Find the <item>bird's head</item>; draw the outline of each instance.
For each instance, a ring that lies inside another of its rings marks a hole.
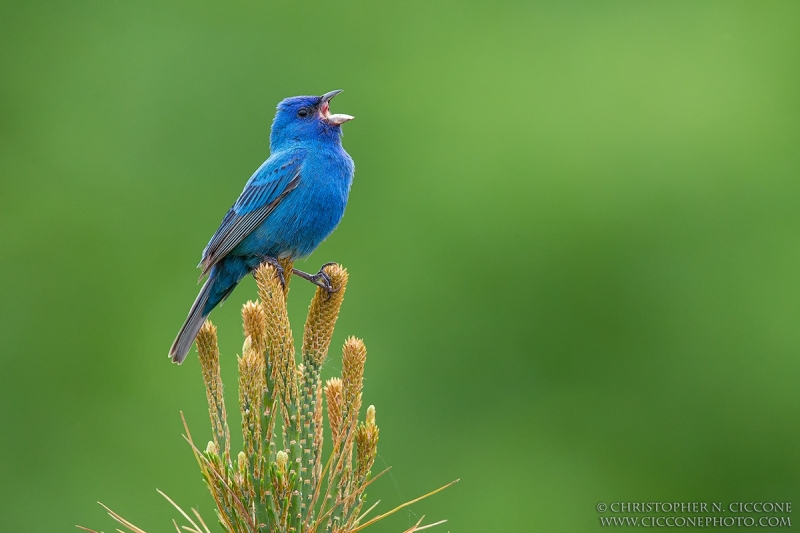
[[[337,89],[320,96],[298,96],[285,99],[278,104],[272,127],[270,141],[272,150],[284,144],[294,142],[331,140],[338,142],[341,135],[341,124],[355,118],[345,114],[331,114],[329,108],[330,100],[342,91]]]

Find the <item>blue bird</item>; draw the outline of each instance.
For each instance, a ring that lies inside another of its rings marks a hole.
[[[270,135],[270,156],[249,179],[238,199],[224,217],[219,227],[203,251],[201,263],[202,276],[208,276],[169,352],[169,357],[178,364],[183,362],[205,319],[216,306],[230,295],[240,280],[266,260],[281,271],[276,259],[298,259],[307,257],[329,236],[339,223],[344,213],[354,173],[354,162],[341,145],[341,125],[355,117],[343,114],[330,114],[329,101],[342,91],[336,89],[321,96],[300,96],[285,99],[278,104]],[[330,291],[330,281],[322,269],[314,275],[293,269],[294,273]]]

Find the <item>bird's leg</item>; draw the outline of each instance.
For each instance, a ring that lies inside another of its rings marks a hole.
[[[331,293],[338,291],[338,288],[334,289],[329,275],[324,271],[325,267],[336,264],[336,262],[331,262],[324,264],[316,274],[310,274],[300,270],[293,268],[292,273],[316,285],[326,291],[329,297]]]
[[[262,259],[262,263],[267,263],[273,266],[276,270],[279,279],[284,290],[286,289],[286,283],[284,275],[284,269],[276,258],[269,256],[264,256]]]

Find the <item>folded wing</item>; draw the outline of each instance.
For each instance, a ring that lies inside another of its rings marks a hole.
[[[300,172],[305,155],[305,150],[294,150],[272,155],[249,179],[237,201],[225,216],[220,226],[204,249],[200,266],[202,270],[201,277],[207,274],[213,265],[220,261],[267,218],[287,195],[295,189],[301,180]]]

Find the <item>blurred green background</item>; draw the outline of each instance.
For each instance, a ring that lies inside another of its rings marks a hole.
[[[0,531],[71,531],[74,524],[114,530],[98,499],[149,532],[170,531],[176,512],[154,490],[158,488],[212,520],[212,503],[181,432],[181,409],[199,442],[211,435],[195,351],[181,368],[170,364],[166,353],[196,294],[199,253],[253,170],[268,156],[268,130],[276,103],[283,97],[345,89],[331,107],[358,118],[345,126],[344,145],[358,165],[349,205],[341,226],[305,264],[307,271],[335,259],[352,274],[334,345],[352,333],[364,338],[369,349],[364,400],[376,405],[381,433],[379,464],[395,468],[369,492],[385,510],[458,477],[461,483],[374,528],[399,532],[425,513],[428,520],[450,519],[439,531],[593,531],[600,528],[595,505],[601,501],[791,501],[800,504],[800,4],[793,2],[174,2],[4,2],[0,8]],[[235,354],[241,350],[240,304],[255,295],[249,278],[212,317],[219,327],[230,403],[235,400]],[[296,279],[290,299],[291,319],[299,328],[313,290]],[[325,375],[340,370],[338,347]]]

